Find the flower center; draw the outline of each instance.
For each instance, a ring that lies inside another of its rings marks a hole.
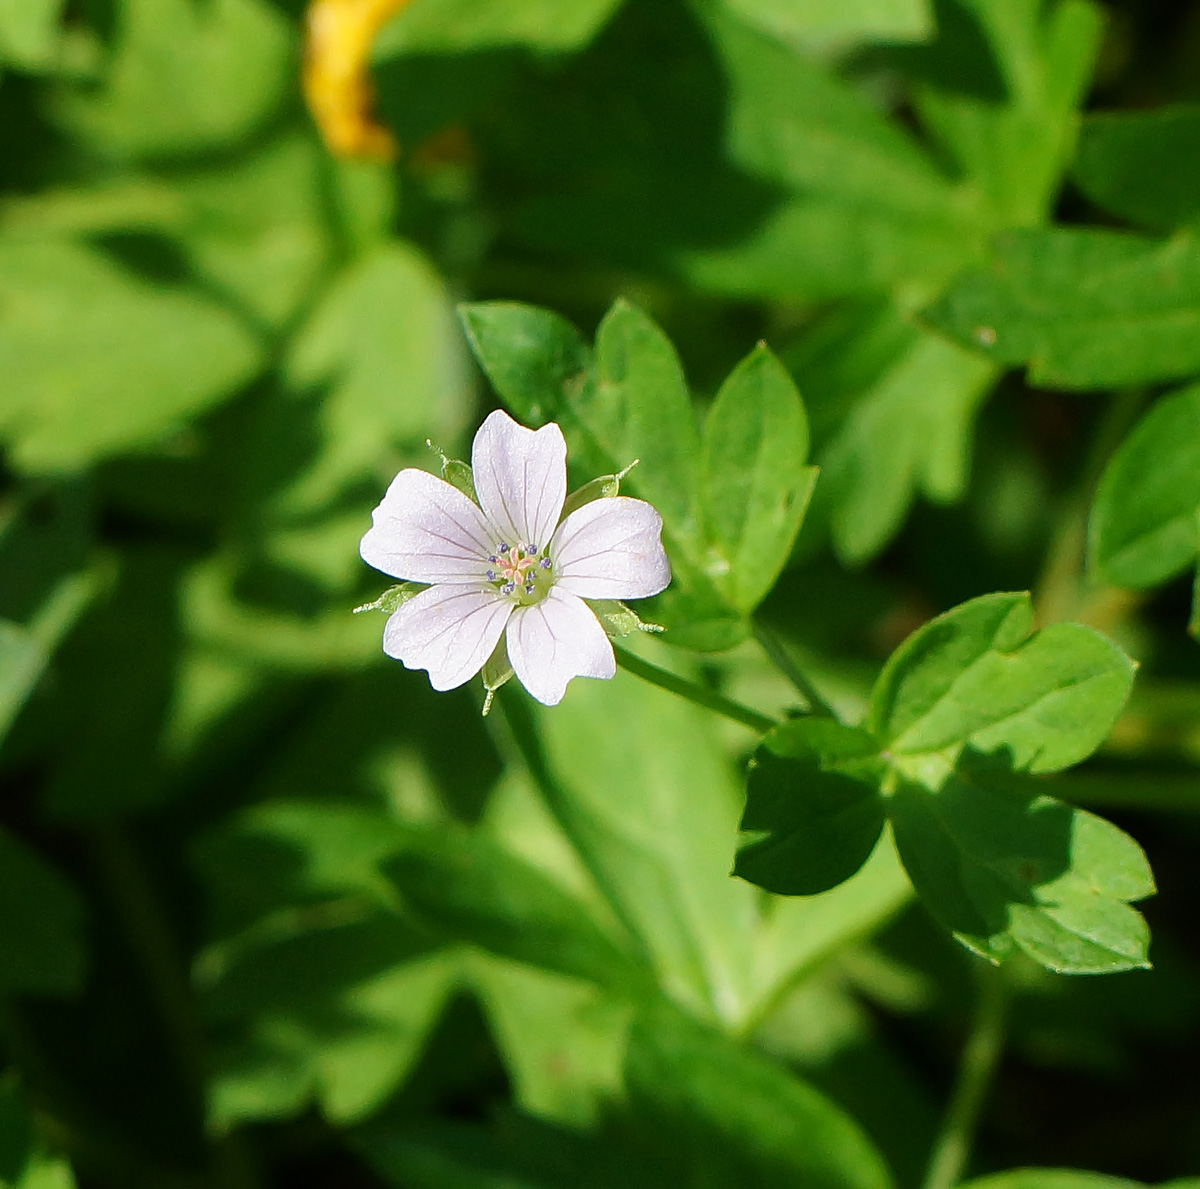
[[[545,597],[553,583],[553,567],[550,558],[530,544],[509,545],[502,542],[488,559],[492,566],[487,572],[487,578],[501,593],[520,605],[529,605],[539,602]]]

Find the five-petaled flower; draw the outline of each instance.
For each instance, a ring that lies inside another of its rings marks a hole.
[[[661,543],[662,518],[648,502],[621,496],[594,499],[561,517],[566,498],[566,444],[556,423],[529,431],[498,410],[487,417],[474,438],[471,463],[478,504],[451,484],[417,468],[401,470],[373,514],[373,524],[359,547],[366,563],[398,579],[431,584],[392,613],[384,629],[383,650],[412,669],[428,669],[433,688],[446,691],[464,683],[481,670],[504,636],[511,669],[529,692],[544,705],[558,704],[573,676],[611,678],[615,673],[615,656],[605,630],[585,600],[620,600],[655,595],[670,583],[670,567]]]

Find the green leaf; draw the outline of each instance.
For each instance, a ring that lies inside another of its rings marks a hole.
[[[733,236],[727,234],[716,245],[688,245],[673,258],[694,282],[726,293],[811,299],[886,287],[903,280],[941,281],[977,252],[982,241],[969,204],[900,125],[889,121],[861,94],[825,68],[778,41],[739,22],[723,7],[709,6],[702,11],[729,80],[727,153],[731,161],[755,178],[785,188],[782,202]]]
[[[81,989],[85,962],[83,931],[84,904],[74,888],[38,852],[8,833],[0,830],[0,989],[11,994],[73,995]]]
[[[0,1083],[0,1183],[7,1189],[75,1189],[76,1183],[69,1165],[66,1161],[50,1155],[43,1148],[25,1092],[15,1076],[15,1068]]]
[[[591,352],[575,328],[559,315],[536,307],[516,303],[492,302],[459,305],[459,314],[470,345],[493,387],[515,416],[525,424],[536,427],[561,416],[569,395],[588,383],[592,367]]]
[[[977,772],[948,775],[937,787],[902,780],[889,799],[888,809],[900,854],[917,890],[930,911],[966,945],[993,961],[1003,961],[1019,949],[1042,965],[1064,974],[1106,973],[1146,967],[1149,932],[1143,917],[1126,903],[1152,894],[1155,887],[1143,854],[1135,842],[1112,824],[1054,799],[990,785],[986,766]]]
[[[635,1115],[647,1136],[675,1132],[686,1141],[676,1147],[676,1158],[689,1172],[672,1183],[691,1183],[700,1172],[709,1184],[837,1187],[841,1189],[885,1189],[892,1182],[883,1161],[856,1123],[825,1097],[759,1053],[684,1016],[674,1008],[647,1008],[634,1020],[625,1074]]]
[[[39,681],[54,650],[73,626],[96,591],[97,574],[85,572],[66,576],[55,585],[39,608],[27,627],[0,619],[0,745],[24,703]]]
[[[975,1178],[963,1183],[963,1189],[1141,1189],[1142,1183],[1118,1177],[1092,1172],[1067,1169],[1043,1168],[1017,1169]],[[1184,1182],[1177,1182],[1182,1189]]]
[[[997,367],[975,354],[899,319],[896,309],[887,307],[853,327],[841,346],[852,357],[879,348],[882,335],[889,340],[878,367],[850,384],[855,402],[820,456],[823,476],[819,499],[828,503],[830,528],[836,553],[847,564],[859,564],[876,554],[900,529],[918,491],[939,503],[955,503],[966,489],[974,418],[998,376]],[[798,368],[803,383],[805,368]]]
[[[734,874],[773,892],[785,895],[809,895],[838,886],[860,869],[874,850],[886,818],[877,792],[881,773],[877,744],[869,734],[824,718],[787,721],[766,736],[752,759],[749,772],[746,807],[741,823],[744,840],[738,851]]]
[[[1089,565],[1102,579],[1120,586],[1140,588],[1163,582],[1193,563],[1200,548],[1200,385],[1160,399],[1123,442],[1109,462],[1097,490],[1089,526]]]
[[[576,50],[588,42],[620,4],[621,0],[577,0],[566,8],[555,0],[493,0],[482,6],[475,0],[416,0],[397,14],[380,35],[374,54],[375,58],[402,52],[429,54],[461,54],[511,46],[526,46],[541,54]]]
[[[660,329],[641,310],[619,299],[600,324],[596,338],[595,384],[582,389],[572,403],[584,425],[620,469],[636,459],[641,462],[626,482],[659,510],[669,531],[684,547],[694,549],[700,530],[696,519],[697,467],[700,456],[700,441],[691,400],[676,350]]]
[[[938,617],[910,636],[888,661],[872,694],[870,725],[889,752],[896,757],[918,756],[964,745],[982,752],[1003,752],[1014,768],[1035,773],[1054,772],[1085,759],[1109,734],[1128,696],[1135,668],[1125,653],[1096,632],[1079,624],[1055,624],[1032,634],[1033,610],[1027,594],[995,594],[978,597]]]
[[[66,241],[0,241],[0,364],[7,379],[0,400],[0,431],[10,444],[11,458],[22,470],[42,472],[74,469],[102,456],[152,445],[250,379],[261,364],[261,348],[238,320],[200,293],[184,287],[169,288],[139,279],[96,250]]]
[[[233,946],[208,951],[200,961],[202,1004],[226,1041],[215,1053],[217,1070],[209,1090],[209,1123],[222,1131],[245,1120],[290,1117],[315,1098],[333,1122],[355,1122],[371,1112],[403,1082],[419,1056],[424,1039],[457,981],[458,957],[452,953],[427,953],[411,928],[388,913],[364,911],[353,903],[332,902],[321,910],[284,918]]]
[[[1151,111],[1105,113],[1089,116],[1084,124],[1072,178],[1090,199],[1104,209],[1150,229],[1168,231],[1200,218],[1200,105],[1178,104]]]
[[[933,326],[1003,364],[1028,364],[1030,382],[1041,386],[1086,389],[1155,382],[1200,372],[1200,246],[1194,238],[1182,234],[1166,241],[1101,230],[1060,228],[1011,232],[999,238],[990,270],[965,273],[924,315]]]
[[[414,836],[401,852],[384,864],[384,871],[395,884],[407,905],[453,939],[472,942],[505,957],[620,988],[635,989],[646,984],[642,964],[628,946],[600,928],[586,906],[537,869],[487,839],[462,830],[443,829]]]
[[[393,241],[358,260],[336,281],[295,339],[285,365],[285,379],[296,396],[286,411],[293,421],[305,410],[306,399],[321,394],[314,427],[321,444],[312,462],[274,503],[278,515],[296,515],[327,504],[352,482],[370,475],[391,476],[395,449],[400,443],[423,441],[430,435],[451,436],[459,427],[465,404],[464,382],[449,308],[441,282],[422,255],[402,241]]]
[[[628,1003],[612,998],[595,985],[525,965],[497,960],[487,955],[472,955],[466,972],[490,1020],[512,1080],[518,1107],[534,1116],[579,1127],[596,1123],[600,1109],[607,1106],[621,1091],[627,1031],[632,1010]]]
[[[783,40],[821,49],[843,46],[861,41],[901,42],[925,40],[934,30],[933,12],[927,0],[813,0],[799,5],[792,0],[725,0],[731,10],[743,20]]]
[[[1103,32],[1103,12],[1087,0],[949,0],[939,8],[939,38],[931,46],[902,51],[901,62],[927,83],[917,89],[916,104],[921,120],[940,141],[981,198],[985,217],[997,227],[1030,225],[1046,222],[1072,154],[1078,125],[1077,108],[1085,98]],[[969,89],[956,84],[957,78],[976,55],[985,59],[983,70],[976,64]],[[995,78],[999,95],[973,93],[990,74]]]
[[[117,16],[121,36],[101,87],[62,88],[54,106],[63,125],[109,158],[154,158],[190,154],[241,140],[277,111],[293,69],[292,35],[282,14],[264,0],[214,0],[199,6],[191,0],[121,0]]]
[[[553,713],[539,713],[538,720],[556,783],[550,791],[555,816],[618,915],[652,957],[660,988],[697,1014],[732,1021],[743,1019],[755,996],[753,960],[757,892],[727,875],[734,846],[740,799],[732,769],[704,711],[619,671],[612,682],[578,682]],[[661,747],[664,737],[673,740],[670,750]]]
[[[808,428],[803,403],[787,372],[764,344],[741,362],[722,385],[705,424],[701,477],[706,538],[726,572],[716,581],[737,608],[748,613],[767,595],[787,560],[806,511],[816,478],[816,469],[804,466],[808,452]]]
[[[59,23],[66,0],[0,0],[0,62],[26,70],[39,71],[53,66],[58,43]]]
[[[327,203],[321,151],[312,138],[292,133],[259,148],[240,161],[178,180],[176,192],[186,211],[176,231],[195,271],[275,330],[283,327],[313,295],[332,259],[333,248],[327,226]]]

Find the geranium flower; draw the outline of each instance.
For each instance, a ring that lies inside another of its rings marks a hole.
[[[500,410],[486,418],[473,440],[471,462],[478,504],[453,485],[420,469],[401,470],[373,514],[373,526],[362,539],[359,553],[368,564],[398,579],[431,584],[393,611],[384,629],[383,650],[412,669],[428,669],[433,688],[444,691],[462,685],[481,670],[504,637],[511,669],[532,696],[548,706],[560,702],[572,677],[611,678],[615,673],[615,655],[603,625],[585,600],[621,600],[655,595],[670,583],[670,567],[661,543],[662,518],[649,503],[620,495],[587,501],[560,520],[566,499],[566,446],[560,428],[552,422],[535,431],[522,427]]]

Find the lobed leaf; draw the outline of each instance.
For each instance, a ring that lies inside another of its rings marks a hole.
[[[965,944],[993,961],[1003,961],[1019,949],[1042,965],[1062,973],[1104,973],[1146,967],[1149,933],[1144,919],[1125,902],[1149,896],[1155,890],[1145,859],[1134,841],[1111,824],[1047,796],[1019,793],[992,783],[986,764],[952,773],[935,783],[902,780],[888,798],[888,811],[902,860],[921,898],[935,917]]]
[[[1027,594],[991,594],[972,600],[936,618],[912,635],[890,658],[872,692],[871,726],[889,752],[900,757],[966,746],[985,752],[1002,752],[1015,769],[1041,773],[1057,771],[1085,759],[1108,735],[1128,696],[1135,667],[1122,651],[1096,632],[1079,624],[1055,624],[1031,635],[1034,614]]]
[[[1173,379],[1200,371],[1200,243],[1185,233],[1165,241],[1105,230],[1057,228],[1011,232],[999,238],[989,270],[968,272],[960,278],[922,315],[936,328],[1002,364],[1028,364],[1030,382],[1038,385],[1082,390]]]

